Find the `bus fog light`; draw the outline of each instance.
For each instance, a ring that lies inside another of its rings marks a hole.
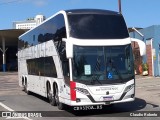
[[[75,91],[76,89],[76,91],[86,95],[89,95],[89,93],[87,89],[83,89],[83,88],[76,87]]]
[[[76,98],[76,102],[81,102],[80,98]]]
[[[132,93],[131,98],[134,98],[135,94],[133,94]]]
[[[125,92],[127,92],[131,90],[134,86],[134,84],[130,84],[132,85],[127,86],[124,91]]]

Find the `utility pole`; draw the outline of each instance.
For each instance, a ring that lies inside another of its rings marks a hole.
[[[119,13],[122,14],[121,5],[121,0],[118,0]]]

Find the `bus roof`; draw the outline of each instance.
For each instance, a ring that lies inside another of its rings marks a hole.
[[[114,15],[119,15],[119,13],[114,11],[107,10],[97,9],[73,9],[69,10],[65,10],[66,14],[101,14]]]
[[[122,15],[119,13],[114,11],[99,9],[72,9],[70,10],[62,10],[56,13],[50,17],[48,18],[40,24],[34,28],[31,29],[26,32],[18,37],[20,40],[20,36],[21,37],[33,30],[39,26],[52,18],[56,15],[63,11],[64,12],[68,15],[73,14],[99,14],[114,15]]]

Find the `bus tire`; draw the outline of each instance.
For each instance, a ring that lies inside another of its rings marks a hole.
[[[64,110],[65,109],[65,105],[59,101],[58,90],[57,84],[55,87],[55,98],[57,106],[59,110]]]
[[[26,92],[25,91],[25,87],[24,78],[22,78],[22,91]]]
[[[30,91],[28,89],[27,80],[26,80],[24,85],[24,89],[25,93],[28,93],[26,94],[30,95]]]
[[[58,105],[57,105],[59,110],[64,110],[65,109],[65,105],[63,103],[59,102]]]
[[[56,105],[55,95],[52,93],[50,85],[48,85],[47,95],[49,100],[49,102],[52,106],[56,106],[57,104]]]
[[[116,104],[112,104],[108,105],[108,107],[114,107],[115,105]]]

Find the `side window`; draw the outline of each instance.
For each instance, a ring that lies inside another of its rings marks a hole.
[[[31,31],[21,37],[19,41],[19,49],[25,48],[28,47],[39,44],[40,43],[48,41],[53,39],[55,43],[56,41],[61,42],[62,40],[62,38],[66,38],[66,30],[64,18],[63,14],[60,14],[47,21],[41,25],[37,27]]]
[[[44,76],[45,76],[45,65],[44,67],[45,62],[44,64],[45,60],[43,56],[42,58],[39,58],[36,60],[37,66],[36,70],[37,68],[36,72],[37,70],[37,74],[35,75]]]
[[[56,79],[57,75],[57,72],[55,66],[55,64],[52,57],[43,57],[41,58],[31,59],[27,60],[27,62],[28,74],[33,75],[42,76],[51,77],[55,77]]]
[[[69,85],[70,83],[70,79],[69,66],[69,61],[67,60],[63,60],[62,62],[62,66],[63,72],[65,83]]]
[[[62,39],[62,38],[66,37],[66,31],[64,18],[65,17],[61,14],[58,15],[52,18],[40,26],[39,27],[37,31],[38,31],[37,38],[38,39],[38,43],[40,43],[51,40],[53,39],[55,43],[55,41],[61,41]]]
[[[66,48],[65,50],[66,46],[65,48],[65,42],[62,42],[62,46],[60,50],[59,55],[61,60],[63,73],[66,84],[68,84],[69,86],[70,78],[69,65],[69,61],[66,56]]]
[[[45,60],[45,76],[51,77],[55,77],[56,79],[57,75],[57,72],[55,66],[55,64],[52,57],[46,57]]]
[[[27,64],[28,74],[31,74],[31,64],[30,60],[27,60]]]
[[[35,66],[36,62],[36,61],[31,59],[29,60],[27,60],[27,64],[28,74],[32,75],[36,75],[36,64]]]
[[[56,41],[60,41],[63,39],[61,38],[66,38],[66,29],[65,25],[64,16],[61,14],[59,14],[59,15],[55,17],[55,24],[57,27],[57,29],[55,33],[55,39]]]

